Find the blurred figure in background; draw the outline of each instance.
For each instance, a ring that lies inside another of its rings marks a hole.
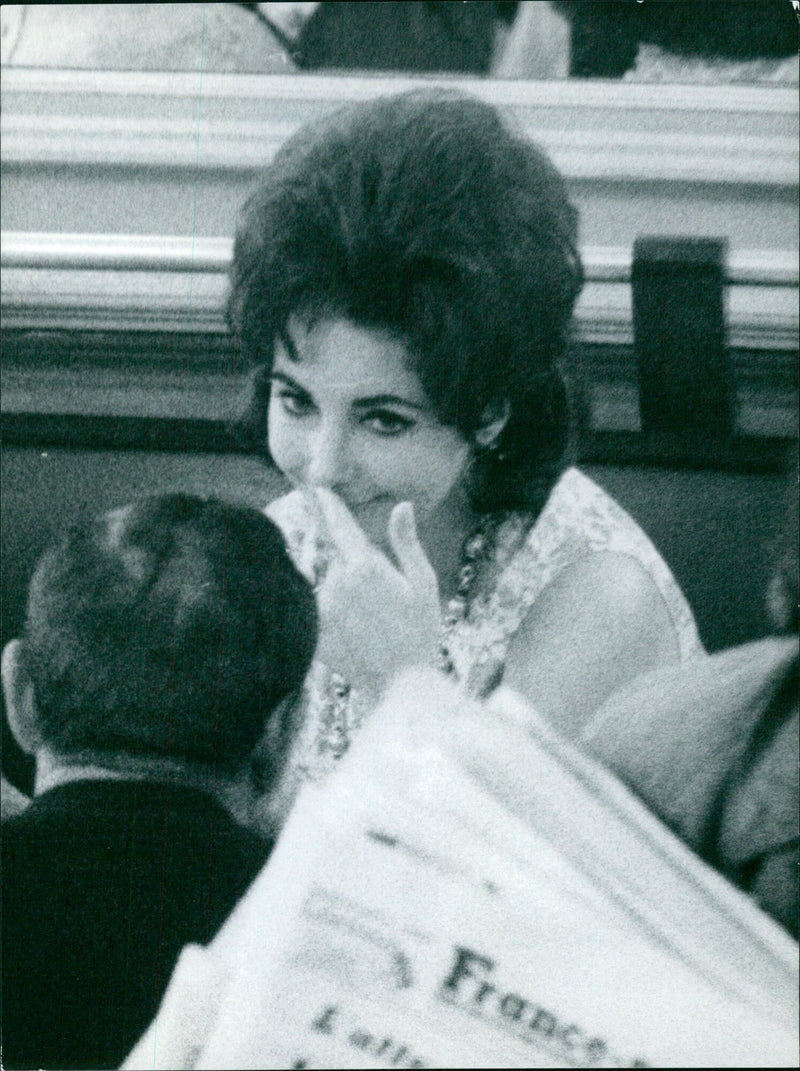
[[[570,22],[571,53],[568,73],[574,77],[604,77],[640,81],[670,82],[797,81],[798,20],[789,0],[682,0],[678,3],[655,0],[556,0],[549,5]]]
[[[766,598],[775,635],[682,666],[653,672],[610,699],[585,727],[581,743],[606,763],[643,799],[646,804],[700,855],[748,893],[796,938],[798,934],[800,859],[800,829],[798,676],[798,491],[796,476],[790,489],[786,523]]]
[[[116,1068],[154,1013],[183,944],[209,941],[268,857],[272,845],[237,825],[225,805],[265,725],[276,769],[292,731],[278,710],[283,699],[302,682],[314,650],[317,617],[311,590],[289,561],[279,531],[257,511],[179,495],[145,500],[78,525],[40,561],[31,582],[24,635],[5,646],[3,681],[10,723],[21,745],[36,756],[35,799],[17,816],[3,821],[3,1062],[7,1067]],[[261,775],[268,778],[269,749],[262,749]]]
[[[295,70],[451,74],[518,79],[609,78],[666,82],[797,81],[797,19],[790,0],[495,0],[360,0],[356,2],[289,2],[222,4],[180,4],[2,5],[2,61],[4,65],[113,70],[224,71],[239,73],[287,73]]]
[[[315,71],[341,69],[352,71],[376,71],[488,74],[492,66],[498,22],[513,16],[515,5],[486,2],[464,2],[449,0],[400,2],[379,0],[379,2],[298,4],[260,4],[256,6],[271,19],[282,17],[282,8],[302,8],[302,25],[295,23],[291,54],[301,69]]]
[[[299,68],[308,71],[326,70],[490,73],[497,27],[513,17],[515,5],[441,0],[434,2],[384,2],[183,4],[2,5],[2,61],[4,65],[108,70],[223,71],[238,73],[287,73]]]
[[[553,0],[549,2],[525,0],[517,4],[505,5],[506,27],[496,45],[492,74],[496,77],[542,79],[566,78],[607,78],[664,83],[798,82],[798,18],[789,0]]]
[[[797,79],[797,20],[789,0],[681,0],[673,3],[650,0],[522,0],[518,2],[381,2],[271,3],[252,5],[262,12],[299,67],[306,70],[369,70],[441,73],[452,72],[506,78],[546,80],[573,77],[602,77],[665,81],[784,81]]]
[[[250,8],[256,6],[225,3],[139,4],[31,4],[2,6],[2,60],[3,66],[107,70],[268,73],[289,73],[295,68],[284,46],[264,22],[256,18]]]

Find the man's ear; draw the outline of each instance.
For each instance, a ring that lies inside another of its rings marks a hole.
[[[509,419],[511,410],[509,402],[506,400],[501,403],[495,403],[487,407],[482,414],[482,422],[475,434],[475,440],[478,445],[484,448],[491,447],[502,433]]]
[[[22,750],[30,754],[35,754],[42,742],[37,726],[33,684],[25,666],[22,654],[22,642],[18,639],[13,639],[6,644],[2,654],[2,682],[8,723],[15,738]]]

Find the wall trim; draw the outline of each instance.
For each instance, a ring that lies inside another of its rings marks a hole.
[[[232,239],[221,237],[186,238],[173,236],[4,232],[0,238],[0,261],[3,271],[2,308],[4,326],[15,329],[170,330],[178,332],[225,332],[224,312]],[[796,349],[800,332],[800,316],[796,294],[800,273],[796,253],[733,249],[727,262],[729,345],[774,351]],[[632,343],[631,278],[632,250],[626,247],[590,246],[582,250],[587,282],[576,309],[576,336],[580,341],[625,344]]]
[[[147,389],[145,419],[166,419],[178,393],[185,402],[182,420],[217,419],[209,401],[223,398],[233,367],[202,367],[207,353],[225,348],[223,313],[235,209],[280,144],[301,124],[342,103],[435,83],[470,91],[505,111],[511,122],[547,150],[566,178],[581,213],[587,281],[576,312],[575,334],[600,400],[602,434],[635,434],[636,380],[632,352],[630,265],[632,237],[643,234],[729,235],[727,339],[749,393],[740,432],[779,439],[796,416],[797,288],[798,107],[795,86],[660,86],[607,81],[531,82],[390,77],[206,75],[10,69],[3,71],[2,137],[4,206],[2,311],[5,343],[4,406],[17,425],[63,417],[76,435],[88,417],[140,419],[135,412],[121,409],[127,374]],[[158,365],[145,372],[142,355],[158,331],[177,340],[161,350]],[[91,338],[77,363],[58,346]],[[199,199],[203,211],[194,216],[184,207]],[[198,218],[207,237],[190,237]],[[109,360],[102,355],[103,333],[110,343]],[[76,234],[53,234],[62,225]]]
[[[0,264],[5,268],[139,270],[164,271],[227,272],[232,256],[234,239],[223,237],[122,234],[88,234],[20,232],[6,231],[0,241]],[[796,256],[786,251],[736,250],[729,255],[726,267],[726,281],[737,285],[768,286],[797,286],[800,281],[800,267]],[[627,283],[631,280],[632,250],[623,247],[587,246],[581,252],[587,280],[599,282]]]
[[[211,332],[144,331],[139,327],[123,330],[3,329],[2,412],[17,417],[69,416],[77,419],[93,417],[228,421],[241,405],[247,370],[228,335]],[[738,405],[737,434],[777,439],[797,436],[797,362],[795,353],[734,348],[729,352]],[[631,344],[576,341],[573,350],[573,368],[582,388],[592,426],[596,431],[636,433],[640,427],[637,361]]]
[[[596,81],[541,82],[438,78],[193,74],[40,70],[13,68],[3,71],[2,141],[5,166],[53,163],[61,165],[236,170],[263,166],[298,125],[337,105],[433,83],[466,90],[500,107],[534,140],[542,144],[568,179],[650,181],[787,186],[798,182],[796,90],[792,87],[736,86],[662,86]]]

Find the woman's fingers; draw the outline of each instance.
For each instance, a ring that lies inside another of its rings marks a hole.
[[[312,585],[316,586],[328,563],[326,548],[317,533],[324,523],[317,520],[319,509],[305,492],[295,490],[269,504],[265,510],[266,516],[281,529],[289,553],[295,566]]]
[[[393,509],[388,522],[388,535],[390,544],[401,571],[411,583],[429,585],[436,582],[433,570],[418,537],[413,507],[410,502],[401,502]]]
[[[391,564],[372,544],[343,502],[332,492],[324,488],[315,488],[308,496],[324,539],[331,544],[342,558],[350,560],[378,555],[387,566]],[[418,537],[413,507],[410,502],[401,502],[393,508],[388,524],[388,540],[400,571],[415,587],[436,588],[437,584],[435,574]]]
[[[310,491],[308,496],[321,530],[324,539],[332,544],[340,553],[345,552],[349,557],[354,553],[366,552],[371,546],[367,537],[344,503],[332,492],[325,488],[317,487]]]
[[[379,692],[400,667],[434,661],[440,627],[437,580],[418,539],[411,503],[401,503],[393,509],[387,530],[395,562],[369,540],[343,502],[327,489],[314,489],[309,495],[315,499],[320,521],[335,553],[329,570],[317,590],[317,602],[320,613],[320,639],[317,657],[341,673],[355,687]]]

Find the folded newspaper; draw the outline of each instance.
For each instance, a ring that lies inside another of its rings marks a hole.
[[[267,865],[210,946],[184,948],[154,1023],[122,1066],[127,1068],[796,1067],[798,1052],[798,945],[747,898],[694,856],[611,775],[561,740],[515,694],[501,688],[488,704],[474,703],[438,675],[414,670],[395,685],[327,783],[305,789]]]

